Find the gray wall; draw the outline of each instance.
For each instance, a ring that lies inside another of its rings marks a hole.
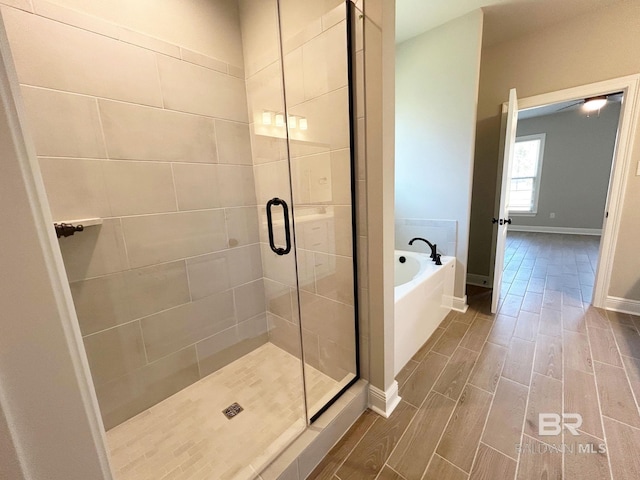
[[[536,216],[519,216],[511,213],[516,225],[531,226],[601,229],[602,225],[619,118],[621,104],[609,102],[600,112],[600,116],[594,115],[587,117],[581,109],[568,111],[518,121],[517,136],[545,133],[546,137],[538,208]],[[551,212],[555,213],[555,218],[550,218]]]

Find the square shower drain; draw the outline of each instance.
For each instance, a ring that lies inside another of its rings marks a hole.
[[[233,418],[241,412],[243,411],[243,409],[238,403],[234,403],[228,407],[221,412],[229,419]]]

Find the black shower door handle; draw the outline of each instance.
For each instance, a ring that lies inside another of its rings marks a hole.
[[[289,253],[291,249],[291,241],[289,219],[288,208],[287,203],[283,200],[276,197],[268,201],[266,205],[268,232],[270,247],[274,253],[281,255],[285,255]],[[273,206],[279,206],[282,205],[284,219],[285,239],[286,244],[284,248],[275,246],[273,233],[272,210],[271,212]]]

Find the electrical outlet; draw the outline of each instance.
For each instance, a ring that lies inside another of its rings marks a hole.
[[[552,219],[555,219],[556,215],[555,213],[550,213],[549,217]]]

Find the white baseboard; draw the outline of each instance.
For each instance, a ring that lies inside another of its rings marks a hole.
[[[467,279],[466,283],[471,285],[484,287],[491,288],[491,282],[489,276],[473,274],[467,273]]]
[[[613,297],[609,296],[605,301],[605,309],[640,316],[640,301],[635,300],[631,300],[618,297]]]
[[[602,235],[602,229],[575,228],[569,227],[559,227],[537,226],[513,225],[508,226],[509,231],[541,233],[553,233],[562,234],[585,235],[589,235],[598,236]]]
[[[461,298],[459,297],[455,297],[454,295],[453,300],[452,309],[459,312],[464,313],[467,311],[469,307],[467,303],[467,297],[465,294],[465,296]]]
[[[401,399],[398,393],[398,383],[394,380],[391,386],[387,390],[386,392],[381,390],[369,384],[369,408],[383,417],[388,418],[400,402]]]

